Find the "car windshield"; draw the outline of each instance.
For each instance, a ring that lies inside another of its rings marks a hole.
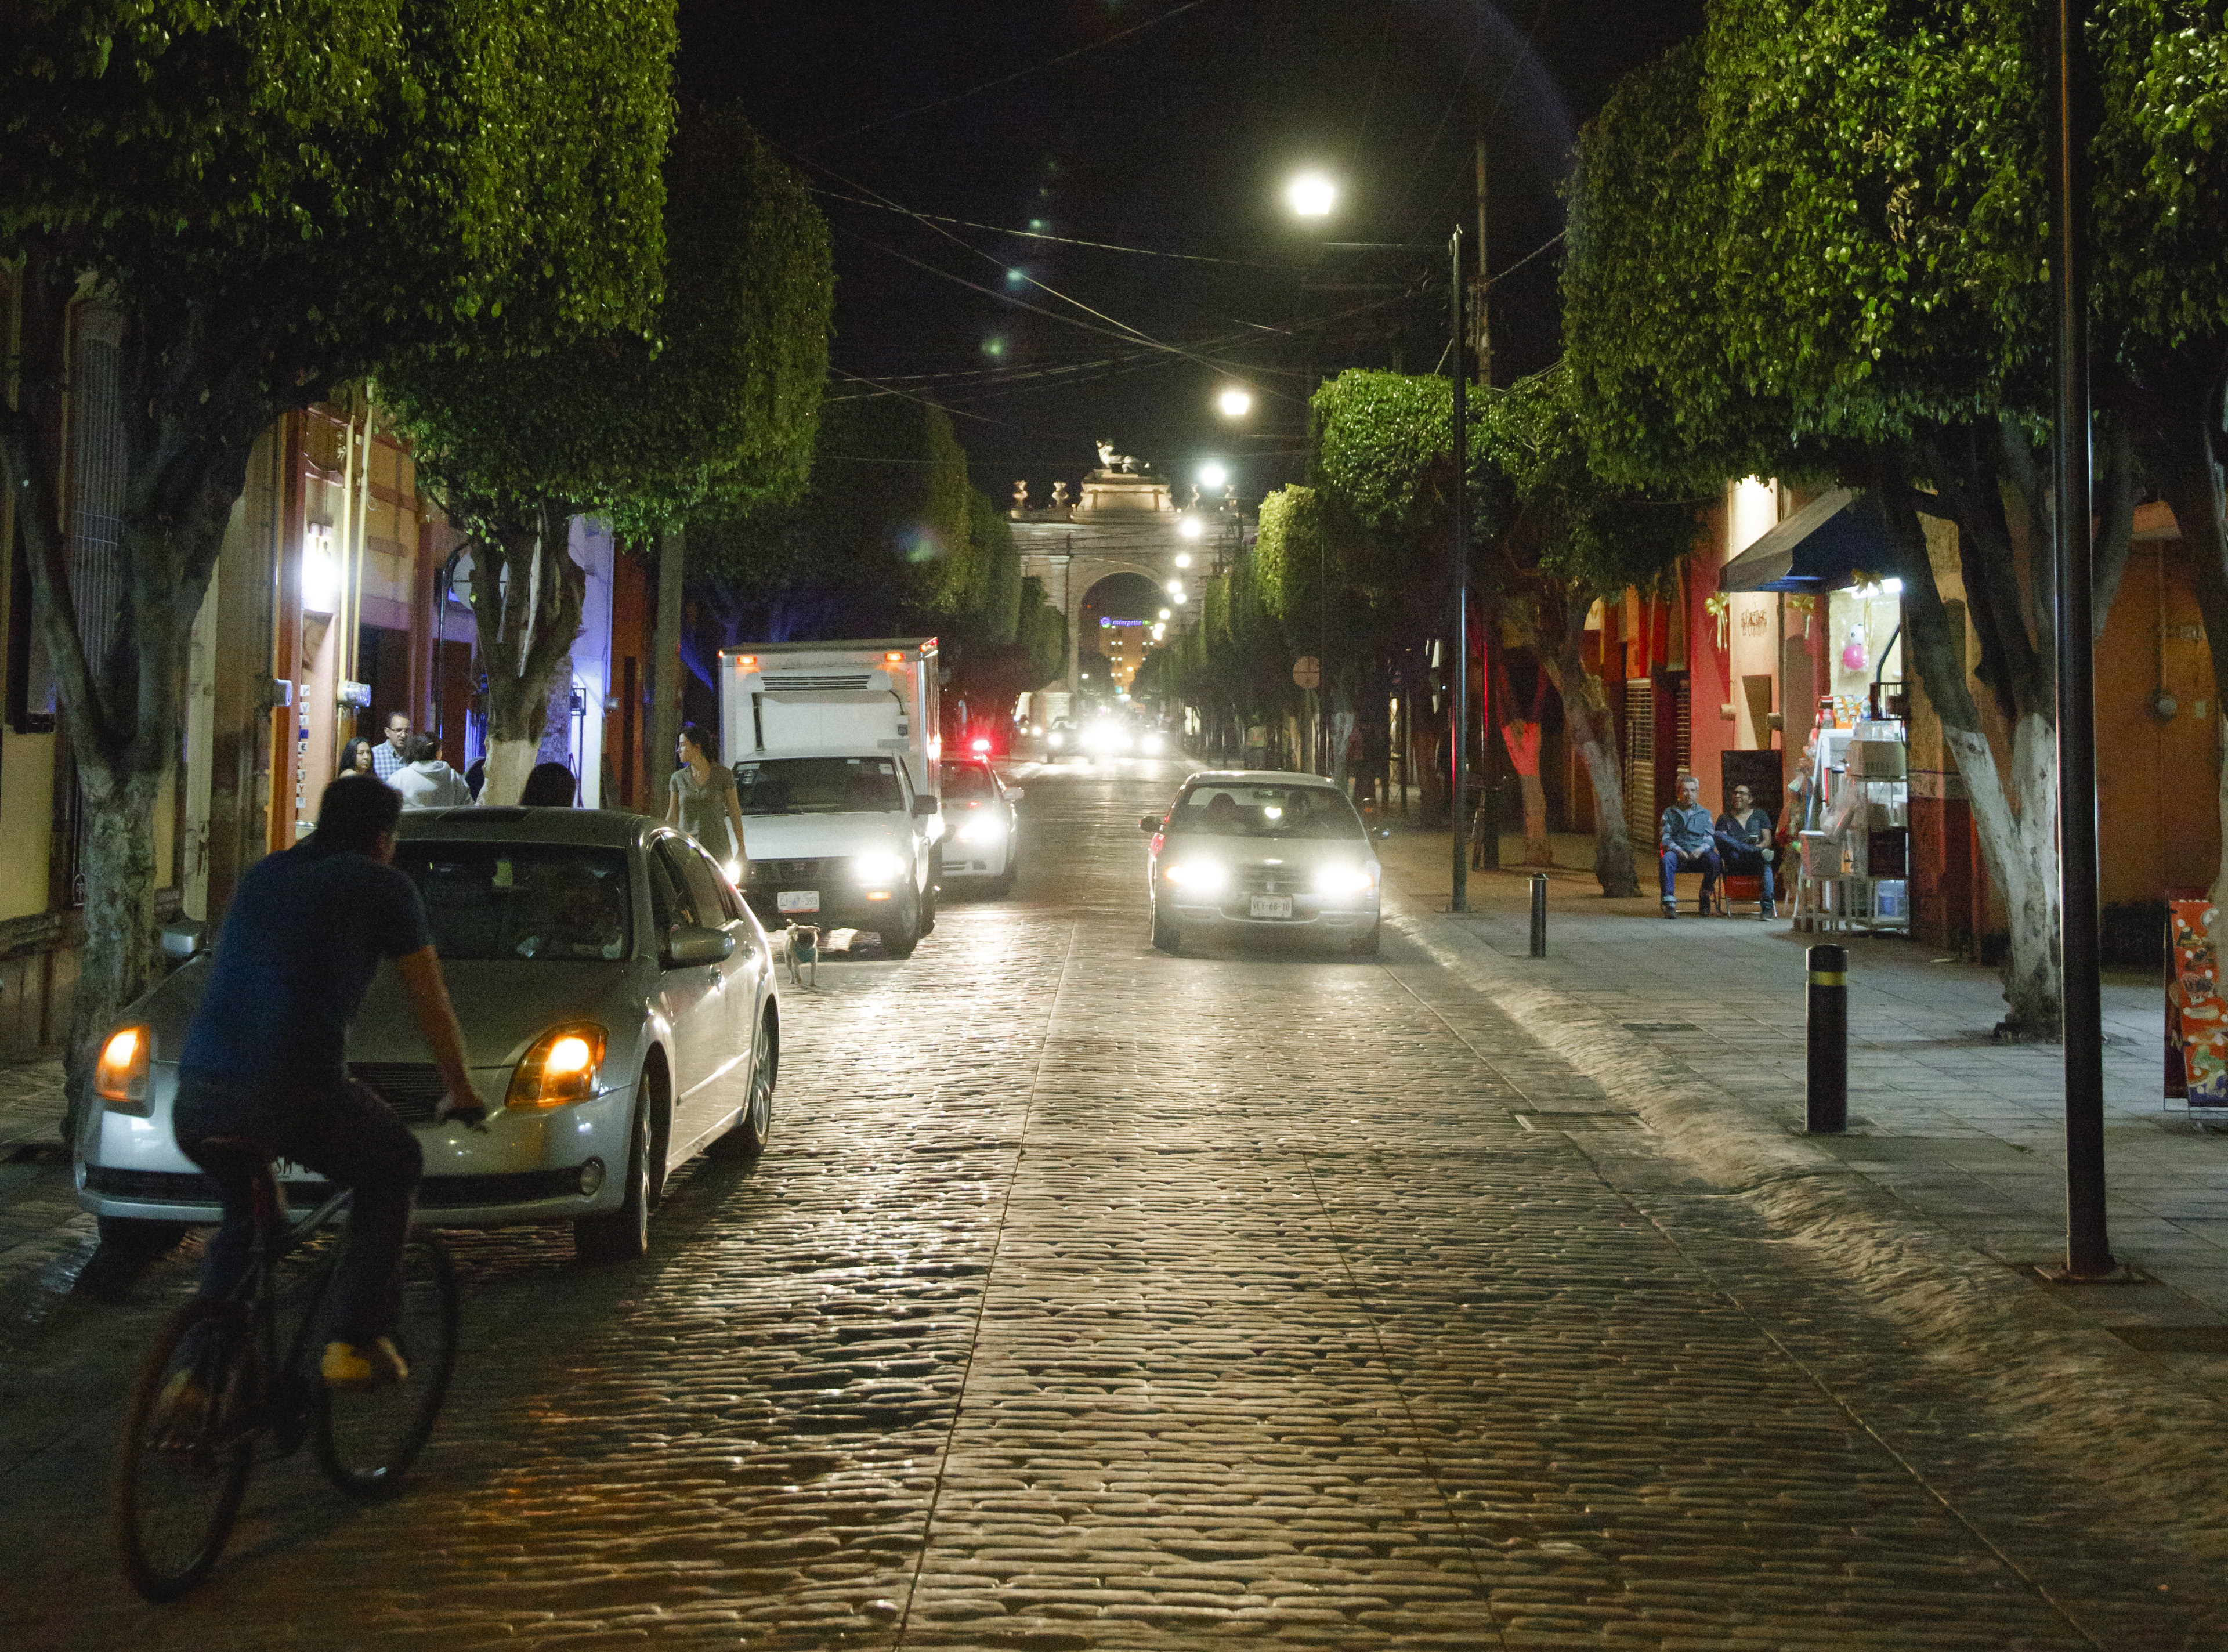
[[[893,759],[819,757],[739,762],[734,766],[740,810],[746,816],[847,812],[900,812],[904,805]]]
[[[1181,796],[1163,828],[1168,834],[1247,838],[1367,841],[1361,822],[1342,794],[1327,787],[1216,783],[1198,784]]]
[[[995,794],[989,771],[984,765],[970,763],[947,763],[940,765],[942,795],[945,797],[987,797]]]
[[[447,961],[621,959],[629,954],[631,907],[625,855],[618,849],[536,843],[412,841],[398,844],[394,864],[412,878],[424,899],[439,957]]]

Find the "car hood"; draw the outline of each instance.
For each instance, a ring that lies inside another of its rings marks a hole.
[[[745,816],[746,854],[752,860],[839,857],[884,849],[905,853],[911,841],[906,816],[900,813],[832,813],[784,816]]]
[[[647,961],[444,961],[443,976],[465,1040],[468,1065],[477,1067],[509,1065],[518,1060],[532,1040],[560,1021],[598,1021],[619,1041],[630,1038],[643,998],[654,988],[654,978],[631,982],[631,971],[654,977],[655,967]],[[381,964],[351,1028],[346,1052],[349,1060],[422,1063],[432,1059],[411,1014],[399,976],[390,964]],[[175,1063],[210,971],[205,957],[182,967],[118,1019],[142,1021],[152,1032],[154,1060]]]
[[[653,966],[643,961],[445,961],[442,968],[449,996],[464,1035],[469,1066],[507,1066],[519,1060],[533,1040],[559,1022],[596,1021],[620,1044],[631,1038],[649,982],[629,983],[633,971],[650,972]],[[352,1028],[348,1047],[349,1060],[372,1062],[422,1062],[432,1059],[410,1010],[400,978],[391,968],[381,968]]]

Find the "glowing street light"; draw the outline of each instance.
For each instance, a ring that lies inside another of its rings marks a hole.
[[[1180,602],[1183,599],[1183,586],[1181,579],[1172,579],[1168,584],[1167,588],[1174,599]]]
[[[1228,471],[1220,462],[1210,461],[1201,466],[1198,473],[1200,483],[1210,490],[1222,488],[1228,482]]]
[[[1187,553],[1179,553],[1174,559],[1175,566],[1180,568],[1188,568],[1191,565],[1191,556]]]
[[[1296,175],[1287,186],[1287,199],[1293,211],[1301,217],[1324,217],[1329,215],[1335,204],[1336,189],[1332,181],[1322,173],[1310,171]]]
[[[1170,609],[1164,607],[1158,611],[1157,618],[1162,621],[1165,621],[1171,618]]]
[[[1173,601],[1179,605],[1186,604],[1188,600],[1186,594],[1180,589],[1173,592]]]
[[[1222,415],[1233,419],[1243,418],[1250,413],[1252,403],[1251,393],[1241,387],[1232,386],[1222,389],[1218,399],[1218,407]]]
[[[1179,521],[1178,530],[1181,537],[1188,540],[1195,540],[1200,537],[1203,531],[1202,524],[1197,516],[1187,515]]]

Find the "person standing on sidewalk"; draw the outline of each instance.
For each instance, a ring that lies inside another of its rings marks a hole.
[[[1717,850],[1713,817],[1699,801],[1699,781],[1690,773],[1678,778],[1675,803],[1663,810],[1659,829],[1661,875],[1661,911],[1666,919],[1676,918],[1675,877],[1680,872],[1700,870],[1703,875],[1697,914],[1709,916],[1721,864]]]
[[[700,725],[691,722],[682,728],[676,751],[677,765],[670,778],[667,823],[687,833],[725,865],[732,881],[742,882],[747,855],[734,775],[717,763],[713,735]]]

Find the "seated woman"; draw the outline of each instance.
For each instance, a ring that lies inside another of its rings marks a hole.
[[[1750,787],[1735,786],[1728,810],[1719,816],[1712,831],[1725,873],[1762,876],[1760,917],[1767,919],[1776,916],[1773,866],[1776,855],[1771,817],[1755,804]]]

